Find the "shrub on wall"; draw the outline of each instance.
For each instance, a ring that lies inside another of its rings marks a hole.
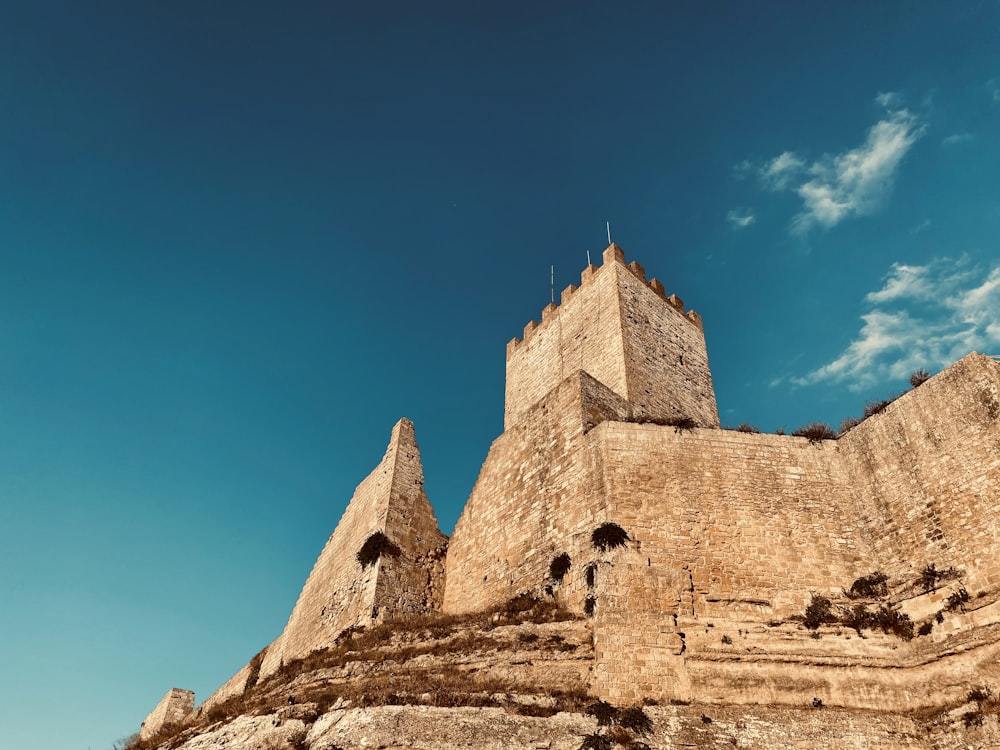
[[[549,573],[552,580],[557,583],[561,583],[571,566],[571,556],[567,553],[563,552],[552,559],[549,568]]]
[[[878,401],[868,401],[863,410],[863,420],[880,413],[895,400],[899,397],[891,394],[888,398]]]
[[[956,576],[956,571],[952,568],[937,569],[935,563],[930,563],[921,570],[917,580],[917,585],[926,593],[936,590],[940,581]]]
[[[623,547],[630,538],[626,531],[617,524],[610,522],[601,525],[593,531],[591,537],[593,546],[603,552],[619,547]]]
[[[887,583],[888,577],[880,571],[875,571],[869,575],[861,577],[854,581],[847,595],[851,599],[863,598],[878,598],[887,596],[888,592],[888,588]]]
[[[829,440],[837,438],[837,434],[831,427],[824,423],[818,422],[805,425],[792,432],[792,436],[799,437],[804,437],[808,439],[810,443],[816,444],[823,440]]]
[[[920,368],[911,374],[909,380],[910,384],[913,388],[917,388],[930,378],[930,373],[924,369]]]
[[[970,600],[970,598],[968,591],[963,587],[949,595],[946,605],[946,609],[950,610],[961,609],[964,613],[965,609],[964,605]]]
[[[362,568],[372,567],[383,555],[394,557],[401,555],[401,549],[394,543],[380,530],[370,535],[356,554],[356,559]]]
[[[832,608],[832,604],[829,598],[818,594],[813,594],[809,605],[807,606],[803,620],[804,625],[809,629],[816,630],[823,624],[836,622],[837,618],[833,615]]]

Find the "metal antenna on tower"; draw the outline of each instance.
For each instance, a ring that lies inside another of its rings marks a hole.
[[[609,220],[608,222],[606,222],[607,229],[608,245],[612,244],[611,240],[610,225]]]
[[[554,265],[550,265],[550,302],[554,304]]]
[[[589,267],[591,264],[591,259],[589,250],[586,251],[587,259],[587,266]]]

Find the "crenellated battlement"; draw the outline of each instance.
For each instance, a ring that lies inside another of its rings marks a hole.
[[[693,310],[685,310],[683,300],[675,294],[667,295],[664,285],[656,278],[647,280],[645,268],[635,260],[626,264],[624,252],[615,242],[603,251],[602,264],[599,268],[590,263],[582,272],[579,286],[571,284],[561,291],[559,304],[550,303],[541,310],[541,322],[531,320],[524,327],[522,336],[513,338],[507,343],[506,353],[508,357],[538,331],[556,320],[560,311],[580,291],[587,288],[610,264],[619,263],[632,273],[635,277],[689,322],[703,329],[702,317]]]
[[[647,280],[645,268],[635,261],[626,264],[624,250],[613,243],[604,250],[600,268],[589,264],[582,272],[579,286],[569,285],[562,292],[559,306],[551,302],[542,309],[541,322],[532,320],[524,327],[522,339],[515,338],[507,344],[505,423],[508,427],[523,413],[575,371],[582,370],[650,414],[663,419],[687,417],[706,427],[720,425],[709,368],[701,316],[693,311],[685,311],[683,300],[675,294],[667,295],[662,283],[655,278]]]

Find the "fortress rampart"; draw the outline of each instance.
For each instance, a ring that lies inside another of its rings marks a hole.
[[[972,353],[833,441],[721,430],[701,320],[611,244],[600,268],[587,266],[580,282],[508,344],[504,431],[491,446],[450,541],[440,531],[423,487],[423,472],[411,422],[397,423],[383,460],[359,486],[308,579],[283,633],[204,704],[239,694],[287,662],[329,645],[344,629],[434,609],[455,613],[485,609],[523,593],[554,598],[572,611],[592,616],[595,652],[591,686],[594,694],[622,705],[647,699],[739,703],[801,703],[805,694],[833,705],[902,710],[960,700],[972,680],[1000,679],[1000,362]],[[890,587],[877,604],[922,628],[913,640],[830,623],[823,634],[803,628],[801,615],[817,594],[854,607],[844,596],[853,581],[877,570],[888,574]],[[383,533],[394,549],[369,566],[355,556],[374,533]],[[592,537],[596,528],[611,522],[628,534],[623,547],[600,549]],[[932,564],[948,576],[930,587],[917,585],[920,572]],[[562,553],[570,557],[569,571],[556,580],[549,566]]]

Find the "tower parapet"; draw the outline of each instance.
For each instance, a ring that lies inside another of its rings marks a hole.
[[[654,278],[647,281],[645,269],[636,261],[626,264],[624,251],[614,242],[605,249],[600,268],[589,264],[582,272],[579,287],[571,284],[562,291],[559,306],[551,303],[542,310],[541,323],[532,320],[525,326],[522,338],[513,338],[506,346],[505,430],[574,370],[583,369],[624,398],[645,408],[655,418],[691,417],[704,426],[719,426],[719,419],[709,367],[701,317],[692,310],[686,311],[682,300],[676,295],[667,295],[663,284]]]

